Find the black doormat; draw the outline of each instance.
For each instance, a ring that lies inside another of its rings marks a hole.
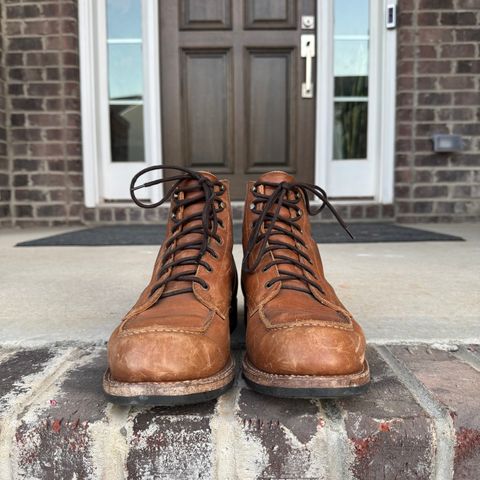
[[[103,226],[88,228],[29,241],[18,243],[17,246],[25,247],[32,246],[110,246],[133,245],[158,245],[162,242],[166,232],[166,225],[119,225],[115,226]],[[460,237],[387,223],[358,223],[350,224],[349,228],[355,236],[355,240],[351,240],[341,228],[335,223],[312,223],[313,238],[319,243],[359,243],[392,242],[445,241],[464,241]],[[234,225],[234,233],[235,243],[241,243],[241,223]]]

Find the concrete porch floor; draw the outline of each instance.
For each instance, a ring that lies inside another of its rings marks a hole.
[[[67,229],[0,231],[0,479],[222,479],[320,479],[324,480],[373,479],[449,479],[476,480],[480,471],[480,402],[477,397],[480,380],[480,300],[479,295],[480,229],[478,225],[415,226],[462,236],[467,242],[447,242],[320,245],[328,279],[365,329],[370,344],[367,355],[373,376],[370,390],[359,398],[331,401],[277,399],[259,395],[249,389],[239,374],[234,388],[215,402],[179,408],[122,408],[105,402],[100,381],[106,365],[104,342],[147,282],[157,250],[152,247],[60,247],[14,248],[15,243],[61,232]],[[234,336],[234,354],[239,365],[243,353],[241,328]],[[235,247],[236,260],[240,261],[240,247]]]
[[[326,244],[320,246],[327,277],[336,289],[339,296],[364,328],[370,343],[480,343],[480,292],[479,283],[480,261],[480,226],[476,224],[452,224],[448,225],[415,225],[417,227],[460,236],[467,242],[370,243],[358,244]],[[0,311],[1,343],[28,346],[57,341],[104,342],[135,300],[148,281],[158,249],[152,246],[90,247],[14,247],[15,243],[68,231],[64,229],[3,230],[0,234],[0,262],[1,268]],[[241,260],[241,247],[236,244],[234,252],[238,268]],[[239,290],[239,306],[243,309],[243,297]]]

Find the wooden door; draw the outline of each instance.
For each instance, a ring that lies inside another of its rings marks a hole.
[[[300,46],[302,33],[313,34],[314,30],[301,31],[302,15],[315,16],[315,0],[160,0],[160,31],[163,147],[165,164],[186,166],[199,170],[207,170],[231,180],[233,199],[243,199],[245,190],[245,181],[258,178],[262,172],[279,169],[294,174],[298,180],[314,182],[314,168],[315,98],[302,98],[302,84],[305,80],[306,59],[301,57]]]

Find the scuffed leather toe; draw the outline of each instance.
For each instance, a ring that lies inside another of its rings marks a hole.
[[[272,328],[268,329],[264,326],[255,329],[255,333],[247,329],[247,350],[250,361],[259,369],[268,373],[284,375],[314,375],[318,376],[331,375],[345,375],[358,372],[362,370],[365,357],[365,342],[364,337],[358,324],[354,324],[354,330],[347,330],[325,326],[292,326],[288,328]]]
[[[119,333],[118,329],[113,333],[109,343],[109,363],[112,377],[116,380],[126,382],[159,382],[192,380],[209,377],[219,372],[228,362],[228,348],[215,342],[207,336],[191,333],[171,332],[165,331],[161,332],[153,330],[149,333]]]

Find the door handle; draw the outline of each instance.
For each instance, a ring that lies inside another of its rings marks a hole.
[[[314,88],[312,78],[313,70],[312,66],[313,62],[312,60],[315,55],[315,34],[301,34],[301,57],[306,59],[305,66],[305,82],[302,83],[302,98],[313,98]]]

